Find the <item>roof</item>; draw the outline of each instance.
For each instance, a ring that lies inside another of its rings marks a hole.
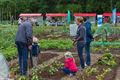
[[[108,17],[112,16],[112,13],[104,13],[103,16],[108,16]],[[117,12],[117,16],[120,16],[120,12]]]
[[[66,17],[68,15],[65,13],[49,13],[47,14],[46,15],[46,16],[57,17]]]
[[[117,16],[120,16],[120,12],[119,13],[118,11]]]
[[[40,14],[36,14],[38,13],[34,14],[25,13],[18,15],[21,17],[34,17],[43,16]]]
[[[74,16],[84,16],[82,17],[89,16],[96,16],[96,13],[75,13]]]
[[[33,13],[29,14],[31,13],[23,13],[18,16],[23,17],[38,17],[43,15],[41,14],[35,13],[31,14]],[[67,13],[49,13],[47,14],[46,15],[46,16],[55,17],[66,17],[67,15]],[[92,17],[93,15],[93,17],[97,15],[96,13],[75,13],[74,16],[84,16],[82,17],[88,16]],[[103,13],[103,16],[108,16],[108,17],[112,16],[112,13]],[[120,16],[120,12],[117,12],[117,16]]]
[[[103,16],[108,16],[108,17],[112,16],[112,13],[103,13]]]

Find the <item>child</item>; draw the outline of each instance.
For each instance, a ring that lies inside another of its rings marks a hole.
[[[30,56],[32,57],[30,57],[31,59],[32,68],[34,66],[37,66],[39,58],[40,50],[40,48],[38,44],[38,40],[34,35],[33,37],[33,41],[32,48],[30,54],[31,52]],[[34,62],[34,63],[33,64],[33,62]]]
[[[75,75],[75,74],[78,70],[78,69],[75,63],[74,57],[73,57],[71,52],[66,52],[65,55],[65,65],[63,70],[64,72],[65,73],[71,76]]]

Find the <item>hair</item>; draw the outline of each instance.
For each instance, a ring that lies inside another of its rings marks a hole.
[[[73,58],[73,57],[71,52],[66,52],[65,54],[65,58]]]
[[[75,61],[75,60],[71,52],[66,52],[65,54],[65,58],[73,58],[74,63]]]
[[[87,16],[82,18],[84,19],[84,22],[88,20],[90,18]]]
[[[77,17],[76,20],[81,23],[84,23],[84,21],[83,17]]]

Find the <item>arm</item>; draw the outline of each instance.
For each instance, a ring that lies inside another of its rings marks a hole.
[[[85,33],[85,28],[80,28],[82,29],[78,30],[75,40],[76,41],[80,41],[78,40],[84,39]]]
[[[65,68],[69,68],[68,61],[65,61],[64,69]]]

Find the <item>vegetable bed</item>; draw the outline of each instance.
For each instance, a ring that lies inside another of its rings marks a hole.
[[[116,57],[114,56],[116,63],[114,66],[113,63],[109,63],[112,64],[111,66],[106,64],[100,64],[98,63],[99,61],[90,67],[85,68],[83,71],[78,71],[76,75],[75,77],[74,75],[75,80],[77,79],[78,80],[114,80],[116,75],[117,68],[118,68],[120,63],[120,59],[119,59],[120,57]],[[47,67],[42,70],[38,70],[37,74],[35,74],[39,77],[38,78],[42,80],[43,79],[50,80],[48,79],[55,80],[62,80],[60,79],[66,76],[62,71],[61,68],[64,66],[62,65],[64,62],[64,56],[63,58],[59,60],[56,62],[55,62],[48,67]],[[76,55],[74,55],[75,60],[78,67],[80,65],[79,62],[79,57]],[[60,65],[56,67],[56,64],[62,64]],[[68,80],[69,77],[65,79],[66,80]],[[52,68],[49,67],[52,66]],[[71,78],[72,80],[72,77]]]
[[[41,64],[46,61],[58,56],[57,54],[45,53],[43,53],[39,55],[39,59],[40,59],[38,63],[39,64]],[[19,75],[19,66],[17,60],[15,61],[13,60],[10,65],[10,72],[14,73],[14,75]],[[31,69],[30,60],[29,62],[29,66]],[[13,77],[14,77],[14,76],[13,75]]]

